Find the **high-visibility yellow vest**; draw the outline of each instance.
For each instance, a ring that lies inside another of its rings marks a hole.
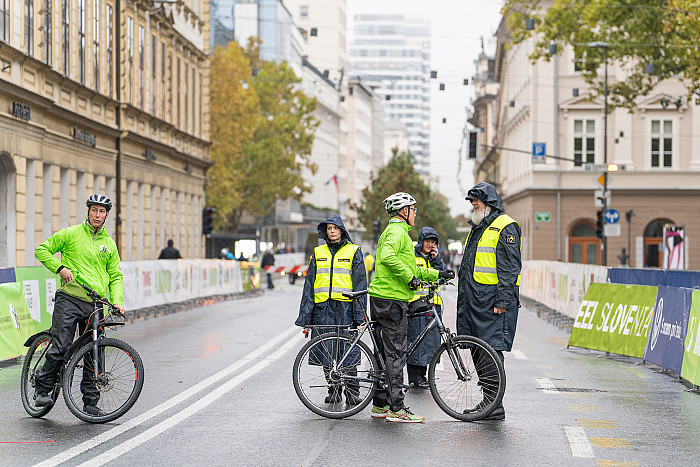
[[[506,214],[501,214],[486,228],[478,242],[475,260],[473,277],[476,282],[482,284],[494,285],[498,283],[496,253],[496,249],[501,233],[504,228],[512,223],[519,225],[516,221]],[[519,286],[521,281],[520,273],[517,278],[516,285]],[[472,232],[470,232],[465,242],[465,248]],[[522,237],[520,240],[520,248],[522,248]]]
[[[355,253],[359,247],[349,242],[333,255],[330,250],[327,244],[318,246],[314,249],[314,253],[316,260],[316,274],[314,284],[314,303],[326,302],[330,297],[332,300],[351,302],[352,300],[342,295],[343,292],[352,292],[353,288],[352,275],[352,264]]]
[[[421,287],[416,290],[413,298],[408,301],[412,302],[428,295],[428,290]],[[416,256],[416,263],[417,267],[429,268],[434,269],[430,264],[424,257],[420,256]],[[433,301],[434,305],[441,305],[441,299],[439,295],[435,295]],[[439,288],[435,290],[439,292]]]

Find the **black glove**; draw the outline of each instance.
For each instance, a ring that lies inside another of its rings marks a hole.
[[[408,283],[408,287],[412,290],[417,290],[420,286],[420,280],[414,276],[410,282]]]
[[[439,274],[439,278],[446,279],[446,280],[453,279],[455,276],[455,272],[451,270],[447,269],[446,270],[440,271]]]

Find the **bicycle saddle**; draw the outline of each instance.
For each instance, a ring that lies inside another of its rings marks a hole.
[[[348,292],[343,292],[342,295],[353,300],[364,295],[368,293],[368,288],[367,290]]]

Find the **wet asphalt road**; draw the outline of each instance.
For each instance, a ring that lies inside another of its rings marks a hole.
[[[507,465],[698,465],[700,461],[700,395],[688,393],[683,385],[637,360],[621,357],[605,358],[598,352],[565,348],[569,335],[545,322],[530,311],[522,308],[513,352],[506,354],[507,388],[505,399],[506,420],[470,423],[458,422],[443,414],[427,391],[411,390],[405,398],[412,411],[426,417],[424,424],[396,424],[369,418],[369,409],[346,420],[326,420],[308,411],[297,398],[291,382],[291,366],[296,353],[303,344],[301,333],[292,324],[296,317],[301,285],[282,284],[264,296],[222,303],[128,325],[116,334],[136,348],[145,362],[145,384],[140,398],[132,410],[119,420],[105,425],[92,425],[78,421],[66,408],[62,399],[44,419],[31,419],[23,410],[19,395],[19,365],[0,364],[0,466],[59,465],[126,465],[130,466],[213,465]],[[444,291],[446,322],[454,329],[455,288]],[[543,390],[554,387],[567,391]]]

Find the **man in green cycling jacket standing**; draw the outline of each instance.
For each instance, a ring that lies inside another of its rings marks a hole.
[[[48,406],[54,403],[52,398],[49,394],[53,388],[65,354],[72,344],[77,325],[83,333],[87,320],[94,309],[92,302],[80,284],[86,285],[104,297],[108,296],[117,309],[123,314],[123,277],[120,266],[120,260],[115,241],[107,234],[104,224],[112,206],[111,200],[106,196],[99,194],[93,194],[86,200],[87,218],[83,223],[60,230],[36,248],[35,257],[52,272],[59,274],[61,281],[61,288],[56,292],[51,331],[54,341],[46,356],[46,362],[36,379],[37,394],[35,406]],[[81,387],[85,412],[94,415],[102,415],[97,405],[99,393],[94,385],[87,382],[84,377]],[[62,252],[60,261],[53,255],[58,252]]]
[[[384,201],[386,211],[392,217],[388,225],[380,237],[376,253],[375,276],[369,288],[372,319],[376,321],[375,333],[378,349],[385,361],[388,390],[380,389],[376,391],[371,412],[371,417],[380,417],[393,422],[416,423],[424,422],[425,418],[412,414],[404,405],[403,382],[403,369],[406,364],[407,340],[407,319],[408,303],[414,296],[414,292],[420,285],[420,280],[435,281],[439,278],[454,278],[454,272],[449,270],[441,271],[434,269],[417,267],[414,252],[413,244],[408,232],[414,225],[417,212],[415,199],[409,194],[400,192],[387,197]]]

